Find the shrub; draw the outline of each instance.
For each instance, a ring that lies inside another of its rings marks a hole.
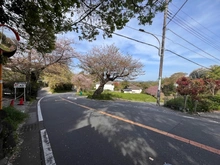
[[[184,98],[182,97],[177,97],[179,98],[175,98],[168,101],[163,105],[167,107],[168,107],[172,109],[182,111],[184,107]]]
[[[201,112],[206,112],[214,110],[220,110],[220,97],[219,95],[215,96],[209,96],[203,95],[205,96],[199,96],[198,99],[199,101],[197,103],[196,111]],[[172,99],[168,101],[164,104],[164,106],[177,110],[183,110],[184,104],[184,98],[182,97],[177,97],[179,98]],[[186,109],[191,112],[193,112],[195,109],[195,103],[197,102],[190,97],[187,100],[187,102]]]
[[[23,113],[17,110],[13,107],[9,107],[3,107],[3,109],[1,113],[4,116],[0,116],[2,117],[1,123],[3,128],[0,134],[0,138],[2,143],[1,150],[1,155],[5,156],[7,155],[11,155],[13,152],[14,147],[16,147],[17,142],[18,138],[17,140],[18,135],[16,131],[17,131],[19,124],[20,124],[29,116],[25,113]]]
[[[107,93],[103,93],[100,95],[95,97],[92,95],[88,95],[88,98],[92,99],[103,100],[113,100],[112,95],[113,94]]]
[[[21,124],[28,116],[28,114],[26,113],[21,112],[17,110],[13,107],[9,106],[10,107],[3,107],[3,109],[6,113],[6,118],[3,120],[10,124],[13,128],[15,130],[17,130],[19,124]]]
[[[50,88],[53,93],[58,93],[72,91],[72,84],[70,83],[63,84],[59,83],[61,84],[56,84],[55,86],[51,86]]]
[[[200,97],[200,101],[198,102],[197,111],[201,111],[203,112],[215,110],[220,110],[220,96],[218,95],[216,96],[202,96]]]

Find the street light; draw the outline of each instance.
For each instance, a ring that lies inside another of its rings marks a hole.
[[[139,31],[152,35],[158,42],[159,44],[158,52],[159,58],[161,55],[161,46],[160,41],[157,36],[152,33],[146,31],[142,29],[139,29]]]
[[[161,70],[161,61],[162,57],[161,52],[161,45],[160,41],[157,36],[149,32],[144,31],[143,29],[139,29],[139,31],[152,35],[158,42],[159,43],[158,54],[160,58],[160,70]],[[161,79],[161,73],[159,73],[158,85],[157,96],[157,100],[156,104],[159,105],[160,105],[160,97],[161,85],[161,81],[162,77]],[[160,72],[162,71],[160,71],[158,71]]]

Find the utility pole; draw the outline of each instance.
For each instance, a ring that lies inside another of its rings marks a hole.
[[[162,75],[163,67],[163,62],[165,47],[165,42],[166,30],[166,26],[167,22],[166,24],[168,9],[168,4],[169,0],[166,0],[165,4],[164,17],[163,23],[162,36],[161,50],[160,59],[159,74],[158,84],[157,99],[157,105],[161,106],[160,105],[160,102],[161,88]]]

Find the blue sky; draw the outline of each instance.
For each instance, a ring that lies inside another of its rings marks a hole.
[[[167,27],[165,45],[165,49],[170,50],[188,59],[188,61],[172,53],[165,51],[163,69],[163,78],[168,77],[177,72],[183,72],[189,74],[194,70],[202,67],[189,61],[190,60],[205,67],[209,67],[212,65],[220,65],[220,10],[219,12],[220,4],[219,0],[174,0],[169,4],[168,11],[173,14],[178,14],[169,23],[169,19],[167,19],[168,24]],[[97,40],[92,42],[85,41],[79,41],[77,33],[71,32],[63,35],[67,38],[74,39],[77,44],[73,46],[79,53],[85,53],[92,49],[93,46],[99,46],[109,44],[113,44],[120,49],[120,52],[124,54],[129,54],[133,56],[133,58],[138,59],[144,64],[145,75],[142,75],[136,78],[137,81],[154,81],[158,80],[159,68],[159,63],[160,59],[158,55],[158,51],[156,48],[114,35],[112,38],[104,39],[101,35],[97,37]],[[154,19],[152,25],[139,26],[137,20],[133,19],[126,25],[136,29],[143,29],[148,32],[155,34],[161,42],[161,40],[163,21],[163,13],[158,13]],[[153,36],[127,27],[123,29],[115,32],[124,35],[159,47],[158,41]],[[184,3],[186,1],[187,1],[180,11],[176,13]],[[74,68],[74,73],[77,73],[80,69]]]

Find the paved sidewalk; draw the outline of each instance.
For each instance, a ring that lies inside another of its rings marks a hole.
[[[32,103],[28,102],[24,102],[24,105],[18,105],[20,101],[16,100],[18,101],[14,101],[14,107],[19,110],[23,112],[29,113],[29,117],[19,130],[20,136],[20,143],[18,146],[18,151],[9,159],[5,158],[5,159],[0,161],[0,165],[44,165],[43,157],[40,134],[39,125],[37,114],[37,104],[38,100],[36,100]],[[38,95],[37,99],[40,99],[40,98],[49,94],[48,89],[49,88],[42,88],[42,89],[38,91]],[[11,102],[12,99],[6,99],[2,102],[4,102],[4,106],[9,106]]]

